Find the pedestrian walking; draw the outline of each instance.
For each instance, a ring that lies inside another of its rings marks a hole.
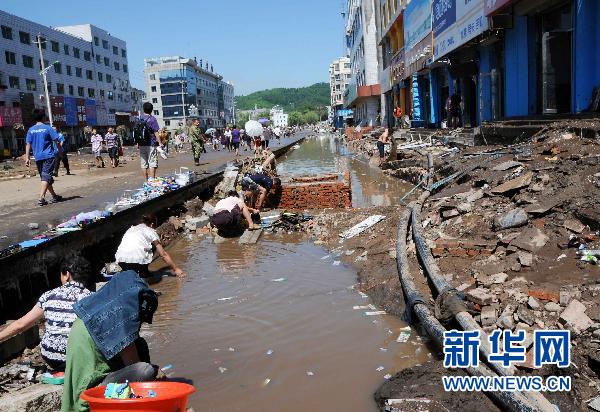
[[[165,153],[168,155],[169,147],[169,142],[170,134],[166,127],[163,127],[163,128],[159,130],[158,135],[159,140]]]
[[[231,152],[232,150],[232,132],[230,127],[228,126],[227,125],[224,133],[226,144],[227,150]]]
[[[269,147],[269,142],[272,137],[272,132],[270,128],[266,126],[264,126],[263,129],[263,133],[262,148],[265,149]]]
[[[213,128],[210,134],[212,143],[213,151],[220,151],[220,142],[217,131],[214,129]]]
[[[232,149],[235,150],[235,155],[237,158],[240,154],[239,150],[240,146],[240,131],[235,124],[232,131],[231,132],[232,137],[231,139]]]
[[[282,132],[280,127],[276,127],[273,131],[273,133],[277,141],[277,144],[280,145],[281,143],[281,138]]]
[[[153,107],[152,103],[146,102],[143,106],[144,113],[137,120],[133,130],[134,138],[136,145],[139,150],[141,166],[146,181],[150,176],[150,169],[152,169],[151,175],[155,180],[158,167],[158,157],[159,149],[162,151],[161,145],[158,139],[159,126],[156,118],[152,115]]]
[[[101,168],[105,167],[104,161],[101,154],[102,150],[102,145],[104,140],[101,134],[98,133],[96,129],[93,129],[91,139],[92,148],[92,152],[95,157],[95,163],[96,167]]]
[[[32,151],[41,180],[40,196],[37,205],[42,206],[49,204],[45,199],[46,192],[50,192],[52,196],[51,203],[61,202],[64,199],[54,191],[53,185],[54,181],[53,175],[56,161],[55,151],[63,152],[61,146],[53,144],[58,140],[58,136],[53,128],[43,123],[45,116],[45,112],[40,109],[34,109],[32,113],[32,117],[36,124],[29,129],[26,138],[26,149],[25,158],[27,168],[31,165],[30,155]]]
[[[110,127],[107,132],[104,138],[108,153],[111,163],[111,167],[114,168],[118,167],[119,161],[119,152],[118,135],[114,132],[114,128]]]
[[[60,166],[60,162],[62,161],[64,167],[65,167],[67,175],[71,175],[67,152],[68,152],[68,145],[64,135],[60,132],[56,126],[54,126],[54,129],[57,134],[58,138],[55,147],[55,162],[54,177],[58,177],[58,173]],[[60,145],[62,150],[59,153],[57,146]]]
[[[192,152],[194,160],[196,166],[199,166],[200,164],[199,160],[202,152],[203,136],[202,130],[200,128],[200,123],[199,119],[194,119],[190,128],[190,139],[192,148]]]

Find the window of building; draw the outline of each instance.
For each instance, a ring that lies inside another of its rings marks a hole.
[[[108,67],[110,67],[110,61],[108,57],[104,57],[104,65]]]
[[[47,82],[48,93],[52,93],[52,84],[51,82]]]
[[[156,92],[157,91],[157,87],[156,86],[152,86],[151,88],[151,92]]]
[[[108,83],[112,83],[112,76],[110,74],[106,74],[106,82]]]
[[[86,78],[89,80],[93,80],[93,71],[91,70],[86,70]]]
[[[20,102],[13,102],[12,105],[13,108],[17,108],[20,107]]]
[[[125,49],[121,49],[121,56],[124,58],[128,57],[127,56],[127,54]]]
[[[150,74],[149,76],[149,80],[156,80],[156,74]]]
[[[107,50],[109,49],[109,44],[107,40],[102,40],[102,47]]]
[[[56,87],[57,91],[57,94],[63,95],[65,94],[65,90],[64,85],[65,84],[57,83]]]
[[[165,125],[166,126],[170,126],[170,120],[166,120],[164,121]]]
[[[82,75],[82,68],[76,67],[75,69],[75,73],[76,77],[80,77],[81,79]]]
[[[104,98],[105,97],[105,93],[104,90],[99,90],[99,94],[100,98]]]
[[[66,72],[68,76],[71,76],[72,74],[72,67],[69,65],[67,65],[66,68]]]
[[[153,114],[155,115],[159,115],[159,111],[158,110],[154,110]]]
[[[72,85],[68,85],[68,91],[69,95],[73,96],[74,94],[74,86]]]
[[[56,53],[58,53],[60,52],[59,43],[55,41],[50,41],[51,45],[51,50]]]
[[[9,87],[12,88],[16,89],[20,89],[20,82],[19,77],[15,76],[9,76]]]
[[[97,77],[99,81],[103,81],[103,73],[99,72],[97,72]]]
[[[12,28],[7,26],[2,25],[1,28],[2,36],[4,39],[11,40],[13,39]]]
[[[6,51],[5,52],[5,59],[7,64],[17,65],[16,64],[16,55],[14,52]]]
[[[84,97],[84,87],[79,86],[78,89],[78,96],[83,97]]]
[[[114,93],[112,91],[108,91],[108,100],[112,100],[110,101],[114,100]]]
[[[36,91],[37,89],[36,80],[34,79],[26,79],[26,89],[29,91]]]
[[[100,55],[98,54],[96,54],[96,62],[97,64],[101,64],[101,59],[102,59]]]
[[[65,44],[63,44],[63,51],[65,55],[70,55],[70,50],[69,45]]]
[[[119,63],[115,61],[114,64],[114,69],[117,71],[121,70],[120,69],[120,65]]]
[[[95,46],[99,46],[99,38],[95,36],[94,37],[94,44]]]
[[[45,38],[40,36],[36,39],[38,39],[40,43],[41,41],[41,48],[45,50],[47,48],[46,46],[47,42]]]
[[[158,103],[158,99],[156,98],[152,98],[152,103]]]
[[[73,48],[73,56],[76,58],[80,58],[80,49],[78,48]]]
[[[113,54],[118,56],[119,52],[119,48],[117,46],[113,46]]]
[[[123,64],[123,72],[127,73],[128,72],[128,68],[127,64]]]
[[[87,89],[88,95],[89,98],[94,98],[95,96],[95,89],[91,88],[89,88]]]
[[[31,44],[31,41],[30,34],[26,32],[20,31],[19,30],[19,34],[20,42],[24,44]]]
[[[84,60],[87,61],[91,61],[91,52],[89,51],[84,51]]]
[[[56,62],[55,64],[54,62],[54,71],[58,74],[62,74],[62,66],[60,62]]]

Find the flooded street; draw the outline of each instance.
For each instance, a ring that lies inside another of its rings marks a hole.
[[[356,281],[356,271],[339,263],[338,257],[347,252],[342,249],[331,254],[321,247],[315,245],[304,235],[264,234],[257,245],[239,245],[234,238],[215,245],[210,236],[199,240],[179,242],[171,252],[189,276],[185,281],[167,279],[155,287],[163,293],[153,325],[146,329],[155,364],[173,364],[173,376],[184,376],[194,380],[197,390],[190,400],[191,406],[204,411],[295,411],[318,410],[377,411],[372,395],[386,375],[428,360],[428,351],[413,331],[408,343],[397,343],[396,339],[404,323],[389,315],[367,316],[369,299],[352,288]],[[394,204],[406,188],[366,164],[338,154],[343,148],[336,147],[332,139],[307,141],[278,167],[281,175],[335,173],[347,167],[351,170],[355,206]],[[393,193],[389,197],[381,194],[386,187]],[[370,182],[376,178],[379,182],[373,186]]]

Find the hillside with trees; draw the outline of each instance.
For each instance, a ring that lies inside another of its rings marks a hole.
[[[330,105],[330,91],[328,83],[318,83],[311,86],[299,88],[278,88],[259,91],[245,96],[236,96],[236,108],[238,112],[238,123],[243,124],[248,119],[248,115],[241,112],[245,110],[252,110],[256,108],[263,108],[268,110],[258,117],[269,117],[268,111],[274,106],[278,105],[282,107],[285,112],[289,114],[289,121],[290,125],[302,124],[307,123],[313,124],[321,120],[326,120],[327,116],[327,111],[326,106]]]

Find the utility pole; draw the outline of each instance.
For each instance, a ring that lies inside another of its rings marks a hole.
[[[43,79],[45,94],[46,103],[48,112],[48,116],[51,128],[53,125],[53,118],[52,114],[50,98],[48,89],[47,76],[47,70],[45,66],[42,48],[42,43],[41,34],[39,34],[37,38],[37,42],[40,59],[41,70],[41,74]]]

